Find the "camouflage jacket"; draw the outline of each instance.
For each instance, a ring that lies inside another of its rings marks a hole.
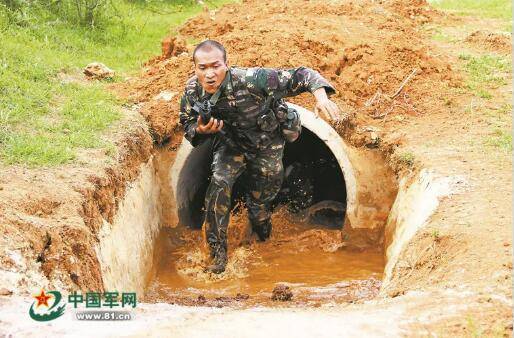
[[[295,96],[308,91],[312,93],[323,86],[329,95],[335,92],[334,88],[317,72],[305,67],[284,70],[264,68],[243,68],[231,67],[227,72],[226,77],[218,90],[222,91],[213,109],[214,117],[222,119],[224,123],[224,130],[229,131],[225,135],[231,139],[238,146],[247,151],[257,151],[282,141],[280,132],[276,130],[265,131],[260,128],[258,122],[259,117],[265,113],[265,100],[270,95],[279,94],[281,98]],[[195,130],[198,116],[191,108],[196,101],[208,100],[212,95],[206,93],[198,82],[197,77],[193,76],[187,82],[184,94],[181,99],[179,119],[185,130],[185,136],[195,147],[212,135],[197,134]],[[262,139],[268,139],[268,142],[263,142]]]

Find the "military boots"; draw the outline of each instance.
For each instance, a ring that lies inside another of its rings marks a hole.
[[[211,249],[211,257],[213,257],[213,261],[211,265],[209,265],[206,269],[206,271],[217,274],[224,272],[228,261],[226,248],[220,245],[218,245],[215,251]]]

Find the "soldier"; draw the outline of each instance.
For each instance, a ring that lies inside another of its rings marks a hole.
[[[186,139],[195,147],[213,136],[213,150],[212,176],[205,198],[205,216],[204,229],[213,262],[205,270],[218,274],[224,272],[227,262],[227,229],[230,215],[232,187],[238,177],[245,171],[249,179],[249,190],[246,197],[246,204],[252,229],[261,241],[267,240],[272,232],[270,205],[281,187],[283,176],[283,168],[282,159],[285,141],[293,142],[299,135],[301,126],[298,113],[284,104],[283,97],[294,96],[308,91],[314,95],[317,101],[316,109],[333,118],[339,117],[339,110],[336,104],[327,98],[327,93],[332,94],[336,91],[319,73],[311,69],[303,67],[285,70],[262,68],[248,68],[228,67],[225,48],[219,42],[207,40],[197,45],[193,53],[193,59],[196,75],[188,80],[180,105],[180,122],[184,127]],[[203,121],[199,112],[210,108],[213,116],[207,121]]]

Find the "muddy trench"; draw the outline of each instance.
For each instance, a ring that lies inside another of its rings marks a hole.
[[[328,123],[301,107],[295,106],[300,112],[303,128],[300,139],[286,146],[283,162],[285,170],[284,185],[274,204],[272,237],[266,242],[258,242],[251,232],[244,205],[245,177],[241,176],[234,186],[232,215],[229,227],[229,265],[222,275],[207,274],[203,269],[207,253],[202,236],[203,201],[209,180],[211,144],[207,142],[194,149],[184,139],[175,147],[157,150],[147,163],[142,163],[138,179],[128,184],[124,198],[120,202],[112,222],[104,221],[99,233],[98,255],[105,289],[133,290],[144,295],[144,301],[197,305],[225,306],[276,305],[274,289],[279,284],[286,286],[293,296],[288,304],[315,306],[328,302],[354,302],[374,298],[387,286],[400,250],[430,214],[430,198],[437,204],[438,189],[432,189],[430,173],[424,173],[418,178],[398,181],[379,150],[349,146]],[[427,209],[419,214],[415,208]]]

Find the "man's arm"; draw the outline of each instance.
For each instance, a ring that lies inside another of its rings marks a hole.
[[[338,106],[332,101],[328,97],[325,89],[323,87],[316,89],[313,93],[317,101],[315,109],[316,115],[320,111],[327,116],[334,120],[336,120],[342,117]]]
[[[315,70],[305,67],[297,67],[299,68],[285,69],[257,68],[249,68],[246,75],[246,80],[251,88],[253,84],[256,89],[268,94],[272,92],[278,92],[282,93],[283,97],[289,97],[298,95],[305,92],[309,92],[314,93],[317,89],[324,88],[327,93],[331,94],[335,93],[335,89],[330,85],[328,81],[324,78]]]
[[[208,137],[208,135],[197,133],[198,121],[199,117],[193,112],[192,107],[192,98],[190,94],[189,95],[187,87],[180,101],[180,107],[179,120],[184,129],[185,133],[184,135],[187,140],[195,147],[199,145],[205,141]]]
[[[278,94],[283,97],[289,97],[298,95],[305,92],[311,92],[316,98],[317,102],[316,109],[326,114],[335,120],[340,113],[338,106],[327,97],[335,92],[334,87],[323,77],[315,70],[305,67],[298,68],[288,69],[252,68],[247,71],[246,80],[249,88],[263,93],[267,95],[273,93]]]

